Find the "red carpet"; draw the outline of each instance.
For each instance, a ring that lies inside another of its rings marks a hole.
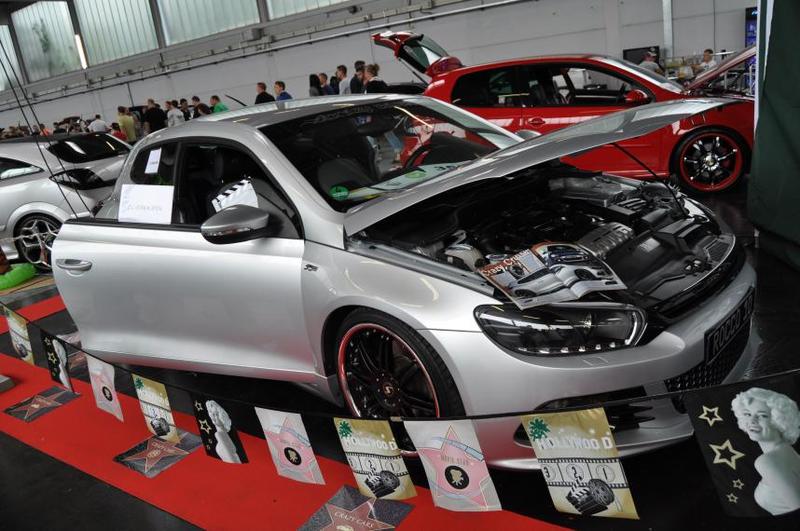
[[[90,384],[74,380],[75,390],[81,397],[28,424],[0,412],[0,430],[29,445],[161,509],[206,529],[297,529],[344,484],[355,484],[349,468],[344,464],[325,458],[318,458],[327,485],[322,486],[306,485],[278,476],[271,461],[265,440],[239,432],[251,464],[231,465],[207,457],[201,448],[153,479],[149,479],[113,461],[113,457],[125,451],[149,436],[136,399],[120,394],[125,420],[124,424],[94,406]],[[415,507],[400,527],[404,529],[511,529],[545,530],[562,528],[506,511],[490,513],[457,513],[434,508],[428,489],[417,487],[418,496],[406,501]],[[0,409],[4,409],[53,385],[47,371],[0,354],[0,372],[15,379],[16,387],[0,395]],[[33,319],[59,310],[60,300],[49,299],[24,309],[19,313]],[[193,416],[175,413],[176,424],[185,430],[197,433]],[[531,503],[550,503],[549,500],[531,500]]]
[[[56,295],[25,307],[16,312],[30,321],[34,321],[66,309],[60,295]],[[0,334],[4,333],[8,331],[7,323],[5,318],[0,318]],[[2,310],[0,307],[0,316],[2,316]]]

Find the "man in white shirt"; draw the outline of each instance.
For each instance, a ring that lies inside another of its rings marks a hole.
[[[103,133],[107,132],[109,128],[107,123],[101,119],[101,117],[98,113],[88,127],[89,131],[97,133]]]
[[[699,64],[694,66],[695,73],[698,73],[706,71],[717,66],[718,64],[714,58],[714,54],[713,50],[709,48],[704,50],[703,55],[703,59]]]
[[[183,113],[180,109],[177,100],[171,100],[173,101],[166,100],[167,116],[167,127],[173,127],[184,123],[185,119]]]
[[[342,95],[347,94],[351,94],[351,90],[349,82],[347,78],[347,67],[344,65],[339,65],[336,71],[336,75],[339,80],[339,94]]]

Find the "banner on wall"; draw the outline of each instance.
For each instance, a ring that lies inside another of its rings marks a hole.
[[[454,511],[490,511],[501,510],[499,499],[491,478],[471,420],[457,421],[405,421],[404,425],[419,454],[429,482],[434,504],[439,507]]]
[[[365,420],[335,418],[333,420],[342,446],[360,491],[366,496],[389,499],[404,499],[416,496],[416,491],[405,465],[388,421],[382,420]]]
[[[194,414],[206,454],[227,463],[238,464],[247,463],[248,460],[237,431],[233,425],[231,418],[227,411],[217,402],[202,396],[191,394]]]
[[[114,366],[91,356],[86,356],[86,360],[91,384],[96,404],[98,408],[109,413],[117,418],[120,422],[124,422],[122,410],[115,388],[115,371]]]
[[[639,519],[612,434],[603,407],[580,411],[527,415],[522,417],[522,423],[538,459],[554,505],[561,512],[584,515]]]
[[[800,508],[800,414],[797,403],[800,398],[800,375],[788,375],[760,381],[704,390],[685,395],[684,402],[695,430],[695,436],[715,485],[725,512],[733,516],[748,517],[766,517],[798,512]]]
[[[143,415],[149,430],[157,437],[175,443],[179,443],[179,438],[172,413],[166,389],[163,384],[132,373],[134,385]]]
[[[60,384],[70,391],[74,391],[72,385],[68,371],[68,358],[66,344],[59,338],[41,330],[40,335],[44,352],[51,378],[55,382]]]
[[[23,317],[9,308],[4,306],[3,307],[6,318],[12,343],[13,349],[22,360],[34,365],[33,351],[27,328],[27,320]]]
[[[305,483],[320,484],[325,484],[319,465],[317,461],[303,422],[299,414],[279,411],[256,407],[255,410],[265,436],[273,462],[279,475]]]

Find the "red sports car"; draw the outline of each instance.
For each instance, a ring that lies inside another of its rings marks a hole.
[[[424,94],[462,107],[514,132],[530,130],[545,134],[580,121],[645,103],[710,95],[723,95],[738,99],[735,103],[675,124],[671,127],[615,146],[607,146],[570,159],[569,163],[584,169],[605,168],[611,173],[643,179],[654,178],[650,171],[663,178],[675,175],[679,184],[687,190],[704,193],[720,191],[734,186],[748,170],[753,141],[754,101],[749,95],[753,77],[748,66],[755,54],[754,48],[748,48],[698,77],[685,87],[627,61],[601,55],[579,54],[515,59],[467,67],[427,36],[406,32],[385,32],[373,35],[374,43],[392,49],[396,57],[418,72],[430,78]],[[620,148],[628,152],[628,157],[622,154]]]

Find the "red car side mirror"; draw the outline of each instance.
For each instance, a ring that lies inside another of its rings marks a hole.
[[[624,98],[625,104],[632,105],[640,105],[644,104],[649,103],[651,98],[643,91],[639,89],[631,89],[626,93]]]

